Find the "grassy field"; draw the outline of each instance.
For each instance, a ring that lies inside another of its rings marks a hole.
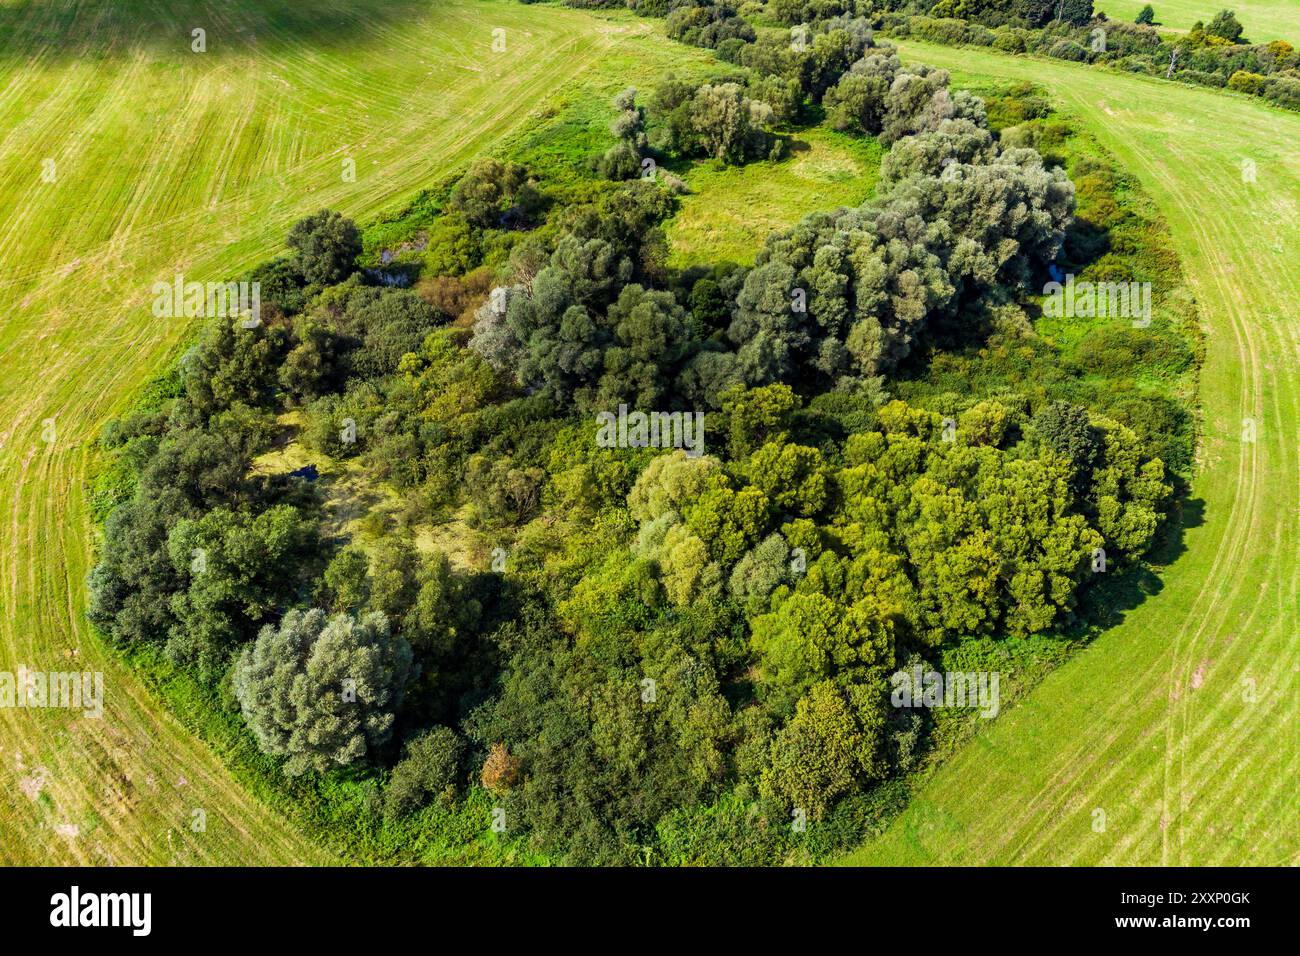
[[[518,4],[515,0],[359,3],[355,0],[223,0],[69,0],[61,3],[0,1],[0,315],[0,352],[6,360],[0,390],[0,669],[104,671],[106,710],[100,721],[61,711],[0,709],[0,863],[330,863],[327,853],[289,828],[236,782],[204,741],[188,734],[87,629],[83,582],[93,553],[85,481],[100,424],[129,404],[141,383],[173,359],[189,334],[186,324],[151,316],[151,286],[160,279],[226,280],[276,251],[293,220],[324,205],[366,219],[391,208],[578,97],[607,98],[628,82],[691,64],[705,54],[666,41],[653,21]],[[194,28],[206,30],[206,53],[191,52]],[[491,49],[497,28],[504,30],[505,53]],[[355,182],[343,176],[346,161],[355,162]]]
[[[1215,14],[1224,8],[1232,10],[1245,29],[1244,36],[1253,42],[1269,42],[1276,39],[1285,39],[1295,44],[1300,42],[1300,5],[1292,0],[1153,0],[1152,5],[1156,13],[1156,20],[1165,28],[1183,31],[1188,30],[1198,20],[1208,24]],[[1099,0],[1093,6],[1116,20],[1132,22],[1148,0]]]
[[[708,162],[697,163],[684,177],[693,192],[682,199],[681,208],[668,229],[672,264],[679,266],[702,262],[733,262],[748,266],[770,232],[787,227],[812,211],[863,203],[873,192],[882,152],[875,140],[865,142],[824,128],[812,128],[795,134],[790,155],[780,161],[752,163],[742,167],[720,167]]]
[[[1300,818],[1294,791],[1300,768],[1300,590],[1297,422],[1300,418],[1300,333],[1292,309],[1299,297],[1300,213],[1300,118],[1240,97],[1066,64],[907,43],[906,57],[950,68],[958,82],[1000,77],[1041,83],[1144,183],[1170,223],[1171,232],[1207,324],[1207,354],[1202,379],[1204,435],[1183,554],[1164,571],[1158,591],[976,737],[923,782],[908,809],[884,835],[848,859],[856,864],[1294,864],[1300,857]],[[1255,182],[1243,174],[1244,159],[1255,162]]]

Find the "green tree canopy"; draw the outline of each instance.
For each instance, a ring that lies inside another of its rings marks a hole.
[[[294,252],[293,265],[308,283],[327,285],[341,281],[353,272],[356,259],[362,251],[360,235],[355,223],[335,211],[324,209],[295,223],[288,236],[288,245]]]
[[[320,609],[292,609],[277,626],[266,625],[253,643],[241,652],[233,674],[233,690],[251,731],[264,753],[285,758],[284,773],[293,776],[310,769],[322,771],[349,765],[373,753],[388,741],[412,671],[412,650],[404,638],[392,636],[386,616],[374,611],[358,619],[345,615],[328,616]]]

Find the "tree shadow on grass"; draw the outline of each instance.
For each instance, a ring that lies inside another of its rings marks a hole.
[[[302,47],[317,49],[352,46],[368,34],[412,21],[429,12],[429,4],[420,0],[386,0],[382,3],[368,3],[363,0],[81,0],[76,4],[49,0],[20,0],[0,6],[0,61],[28,60],[35,52],[56,60],[125,59],[143,50],[160,56],[171,52],[178,58],[202,55],[216,57]],[[193,49],[195,29],[203,29],[206,51],[200,54]]]
[[[1127,613],[1135,609],[1150,597],[1163,591],[1164,581],[1157,570],[1170,565],[1187,551],[1185,539],[1187,530],[1204,524],[1205,503],[1201,498],[1188,498],[1185,488],[1180,488],[1169,518],[1158,534],[1143,562],[1097,582],[1091,587],[1082,603],[1079,616],[1080,626],[1078,633],[1069,636],[1090,640],[1123,622]]]

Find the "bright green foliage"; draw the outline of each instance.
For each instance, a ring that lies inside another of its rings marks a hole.
[[[366,601],[369,590],[369,583],[367,579],[369,568],[369,561],[364,551],[357,547],[349,547],[338,552],[326,568],[323,576],[325,584],[333,594],[333,609],[337,611],[353,611]]]
[[[592,648],[595,653],[604,652],[619,658],[625,651],[624,645],[630,635],[650,624],[660,600],[660,585],[649,562],[617,553],[586,576],[573,589],[571,595],[558,607],[558,622],[570,633],[577,635],[580,645]]]
[[[771,504],[792,516],[811,517],[821,512],[828,503],[829,485],[826,465],[819,449],[792,444],[772,442],[756,451],[748,464],[753,484],[766,495]]]
[[[1149,460],[1132,430],[1110,422],[1101,422],[1102,448],[1097,466],[1092,473],[1090,499],[1096,501],[1098,529],[1102,534],[1107,551],[1118,551],[1121,555],[1134,556],[1142,554],[1149,545],[1159,524],[1163,507],[1172,490],[1165,480],[1164,470],[1159,460]]]
[[[957,439],[967,445],[1000,446],[1006,436],[1011,417],[1009,409],[995,401],[982,401],[961,414],[958,420]]]
[[[770,768],[763,773],[762,789],[767,796],[814,819],[821,819],[834,800],[852,788],[880,776],[884,770],[884,763],[879,754],[884,722],[883,707],[868,705],[861,711],[833,681],[821,681],[799,702],[795,715],[773,742]]]
[[[638,478],[628,497],[628,507],[632,517],[640,521],[653,520],[670,511],[681,513],[691,504],[697,501],[706,490],[715,485],[719,474],[718,460],[710,457],[691,457],[685,451],[676,450],[655,457]]]
[[[687,526],[706,542],[710,553],[718,560],[729,564],[734,562],[759,539],[768,526],[770,515],[770,500],[757,488],[749,487],[736,491],[720,483],[705,492],[685,514]]]
[[[440,219],[429,231],[425,260],[429,272],[434,275],[461,275],[473,268],[480,261],[481,247],[473,228],[463,214],[452,213]]]
[[[728,416],[729,429],[728,436],[730,454],[737,459],[744,458],[761,445],[781,438],[788,424],[790,414],[799,407],[799,400],[788,385],[778,383],[748,390],[738,385],[723,396],[722,407]]]
[[[698,600],[713,601],[721,598],[722,584],[720,564],[710,559],[709,545],[682,525],[675,525],[668,530],[659,553],[664,587],[669,597],[675,604],[684,605]]]
[[[831,677],[846,681],[861,678],[864,672],[893,666],[895,632],[892,610],[882,606],[873,596],[866,596],[848,608],[834,597],[820,592],[798,591],[785,599],[775,611],[752,620],[753,643],[763,665],[765,683],[779,711],[785,710],[783,703],[797,698],[815,682]]]

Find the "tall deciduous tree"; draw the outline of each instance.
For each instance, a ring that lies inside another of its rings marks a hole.
[[[374,611],[357,619],[341,614],[328,619],[323,611],[293,609],[278,626],[265,626],[254,643],[243,650],[234,670],[233,687],[244,717],[264,753],[286,758],[284,772],[295,776],[309,769],[324,771],[353,764],[387,743],[413,669],[411,648],[404,638],[392,636],[386,616]]]
[[[294,266],[308,283],[333,284],[345,279],[355,269],[355,260],[362,250],[360,235],[355,223],[335,211],[324,209],[295,223],[289,234],[288,244],[294,251]]]

